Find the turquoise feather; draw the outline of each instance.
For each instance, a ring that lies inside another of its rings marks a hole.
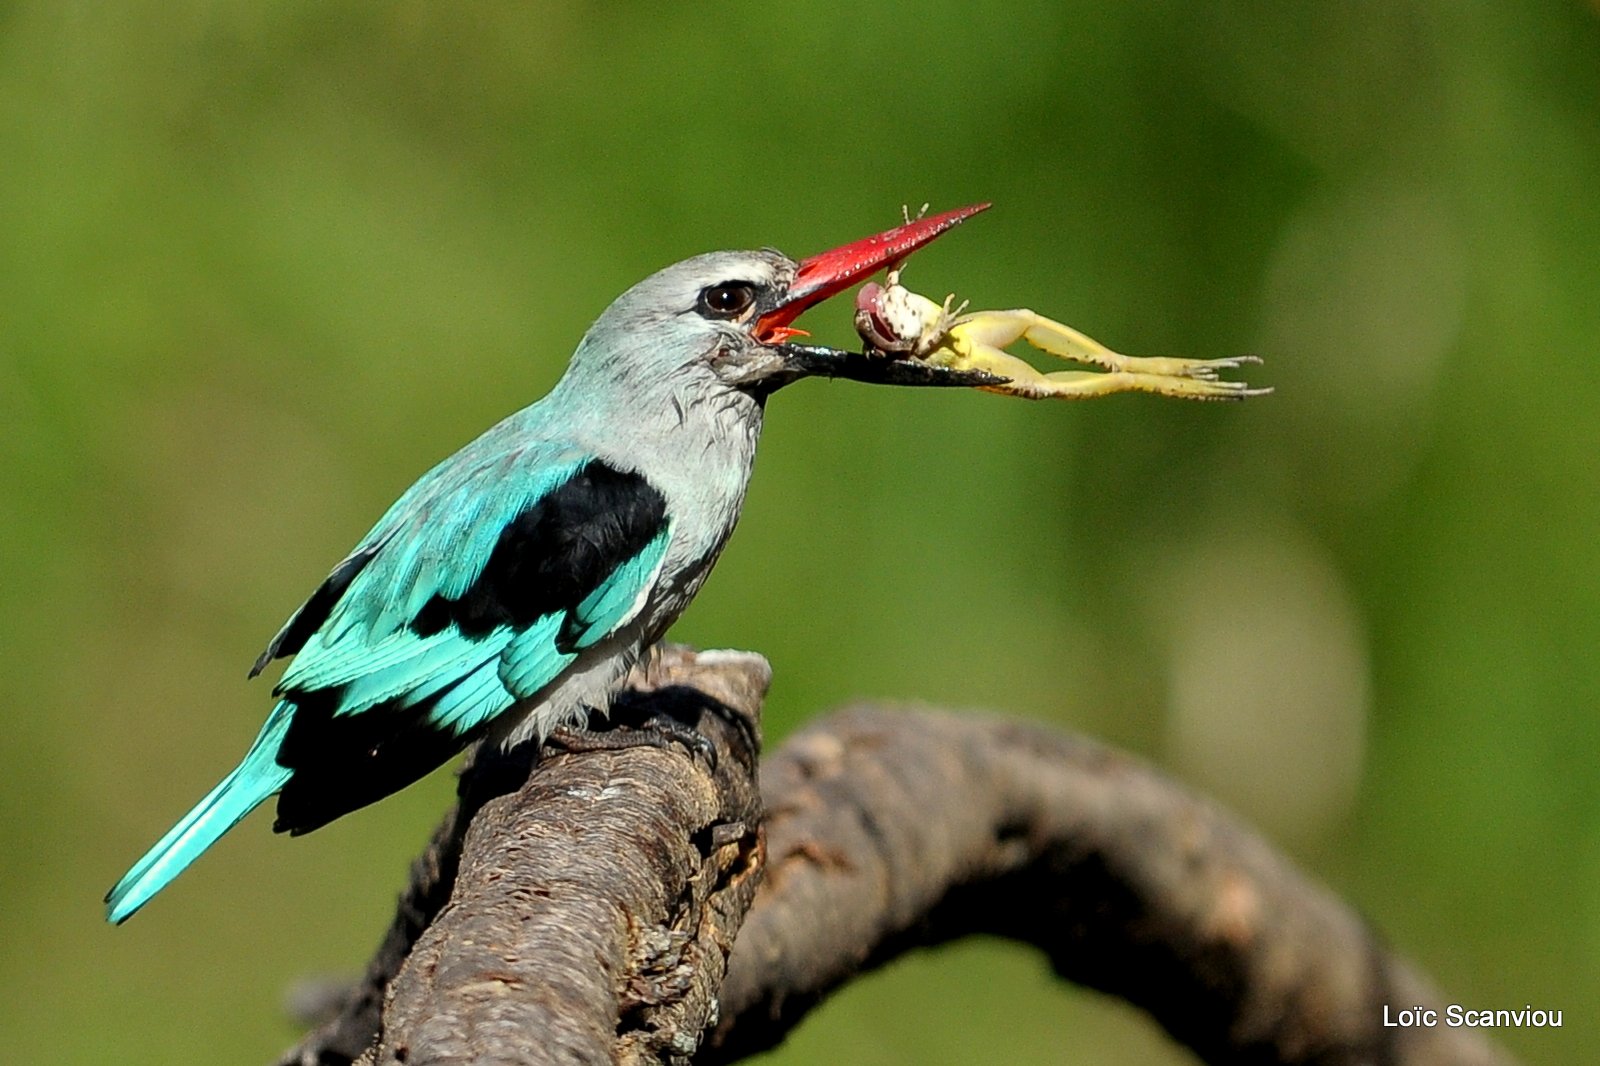
[[[418,610],[435,596],[459,596],[481,572],[505,523],[534,501],[519,491],[454,511],[446,507],[436,511],[453,518],[428,527],[423,536],[406,538],[411,515],[403,514],[398,529],[374,531],[363,543],[382,537],[385,546],[346,591],[323,627],[312,635],[284,673],[275,691],[283,697],[243,761],[131,869],[108,896],[108,917],[117,924],[129,917],[237,822],[287,783],[291,773],[274,759],[293,718],[295,696],[339,688],[336,716],[377,713],[392,700],[402,709],[431,703],[425,719],[429,725],[463,737],[551,683],[578,655],[626,621],[656,577],[670,539],[670,526],[614,571],[572,611],[548,614],[519,633],[503,626],[483,636],[467,639],[451,627],[423,637],[405,626],[411,615],[389,631],[381,631],[399,601]],[[537,479],[545,492],[571,478],[575,463]],[[414,583],[404,597],[393,596],[383,581],[403,578]],[[454,560],[439,554],[453,540],[458,548]]]
[[[515,698],[499,678],[496,661],[483,664],[458,682],[441,696],[429,715],[429,723],[437,728],[444,729],[458,736],[464,735],[507,709],[515,702]]]
[[[233,826],[286,783],[291,773],[276,763],[275,755],[287,730],[293,708],[288,701],[278,703],[242,762],[229,774],[130,869],[107,896],[109,921],[120,925]]]
[[[429,642],[430,646],[417,655],[349,682],[344,688],[336,714],[341,715],[364,713],[386,701],[410,694],[422,684],[433,678],[449,681],[474,672],[484,664],[497,661],[514,634],[508,629],[502,629],[481,640],[470,642],[451,632],[439,634],[450,639]],[[414,705],[418,700],[408,699],[408,705]]]
[[[509,691],[524,697],[532,697],[577,656],[559,649],[557,640],[567,615],[563,613],[544,616],[513,640],[500,660],[498,671],[499,679]]]
[[[571,645],[580,649],[589,647],[611,632],[635,609],[638,598],[652,584],[655,573],[662,563],[670,538],[670,524],[633,558],[622,564],[598,587],[579,604],[567,629],[577,634]]]
[[[574,657],[555,651],[554,640],[566,615],[551,616],[525,634],[505,663],[500,662],[516,635],[506,627],[472,641],[451,629],[419,637],[406,624],[434,596],[459,596],[481,573],[504,525],[546,493],[566,482],[588,457],[567,445],[495,449],[492,431],[474,445],[487,455],[473,463],[440,464],[406,493],[362,541],[357,550],[379,543],[382,547],[341,596],[326,622],[307,640],[274,689],[282,697],[242,762],[132,867],[107,896],[109,920],[119,923],[127,919],[233,826],[287,783],[292,773],[274,759],[293,719],[295,695],[342,687],[336,715],[371,713],[390,699],[411,707],[438,696],[427,722],[462,736],[550,682]],[[534,474],[493,485],[499,491],[485,492],[484,476],[506,477],[513,461],[535,465]],[[510,689],[500,678],[502,670],[516,680]]]

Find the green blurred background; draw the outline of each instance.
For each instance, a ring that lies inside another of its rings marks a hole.
[[[777,669],[767,722],[774,741],[826,707],[861,694],[994,709],[1088,731],[1139,752],[1242,812],[1470,1006],[1564,1008],[1567,1028],[1504,1035],[1527,1063],[1573,1062],[1593,1043],[1600,984],[1600,654],[1600,372],[1600,11],[1581,2],[1135,3],[928,3],[901,15],[866,5],[354,4],[303,2],[0,5],[0,507],[0,682],[8,707],[0,755],[0,1027],[12,1062],[265,1062],[295,1037],[280,1000],[297,976],[357,969],[385,923],[407,865],[452,793],[448,773],[300,841],[254,817],[123,930],[102,924],[100,893],[242,754],[269,702],[244,671],[280,622],[414,475],[552,383],[588,322],[626,286],[664,264],[710,248],[770,245],[804,255],[894,224],[904,203],[998,205],[915,259],[906,281],[988,306],[1030,305],[1131,353],[1265,354],[1250,378],[1278,392],[1243,406],[1191,405],[1134,395],[1075,406],[809,382],[776,397],[743,527],[676,638],[761,650]],[[773,1061],[1178,1063],[1190,1060],[1134,1010],[1052,982],[1040,958],[1002,944],[969,943],[903,961],[826,1004]],[[848,308],[836,303],[807,318],[820,341],[849,343]]]

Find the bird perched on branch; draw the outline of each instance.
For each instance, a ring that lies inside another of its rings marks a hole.
[[[109,921],[126,920],[257,805],[278,794],[275,830],[302,834],[418,780],[478,739],[511,746],[599,712],[642,650],[659,639],[696,594],[734,527],[744,498],[768,394],[804,376],[826,375],[905,384],[980,384],[1001,379],[790,343],[800,313],[900,260],[987,204],[925,218],[799,262],[772,250],[715,252],[686,260],[652,275],[619,297],[587,331],[561,380],[544,399],[511,416],[424,475],[399,499],[272,638],[250,676],[278,658],[294,656],[273,692],[278,701],[241,763],[131,868],[107,896]]]

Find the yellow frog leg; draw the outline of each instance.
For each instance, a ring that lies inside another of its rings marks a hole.
[[[1134,357],[1115,352],[1074,329],[1025,309],[973,312],[957,319],[930,361],[963,369],[984,370],[1010,379],[1007,385],[989,387],[993,391],[1034,398],[1084,398],[1128,391],[1140,391],[1191,399],[1239,399],[1272,391],[1250,388],[1245,382],[1221,380],[1218,372],[1260,361],[1252,356],[1199,360],[1166,357]],[[1109,373],[1081,371],[1041,372],[1028,363],[1001,350],[1019,340],[1058,357],[1105,368]]]

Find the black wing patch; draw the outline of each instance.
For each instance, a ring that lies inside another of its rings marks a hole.
[[[295,654],[301,650],[308,639],[327,619],[333,608],[353,580],[378,552],[382,545],[381,540],[358,550],[339,564],[271,640],[254,664],[248,676],[253,679],[274,659]]]
[[[409,627],[420,636],[430,636],[453,624],[468,639],[478,639],[502,625],[520,629],[551,613],[573,610],[621,564],[639,553],[663,530],[667,501],[641,474],[619,470],[597,459],[589,462],[565,483],[527,507],[504,527],[479,577],[455,600],[435,595],[421,609]]]
[[[501,625],[521,628],[552,612],[572,611],[620,565],[635,556],[665,527],[667,502],[661,493],[642,476],[593,459],[562,485],[523,510],[503,528],[478,578],[458,598],[432,597],[409,625],[419,636],[430,636],[454,625],[467,639],[479,639]],[[299,835],[403,788],[446,762],[476,738],[429,724],[430,713],[449,689],[405,707],[397,697],[355,714],[337,714],[344,686],[328,688],[284,693],[297,706],[277,756],[278,763],[294,772],[279,796],[274,830]],[[285,655],[300,648],[371,555],[342,564],[267,649]]]
[[[301,835],[389,795],[422,778],[465,748],[475,738],[430,725],[427,720],[438,696],[406,708],[391,700],[354,715],[335,715],[343,686],[293,695],[297,710],[275,760],[294,773],[278,796],[274,831]]]

